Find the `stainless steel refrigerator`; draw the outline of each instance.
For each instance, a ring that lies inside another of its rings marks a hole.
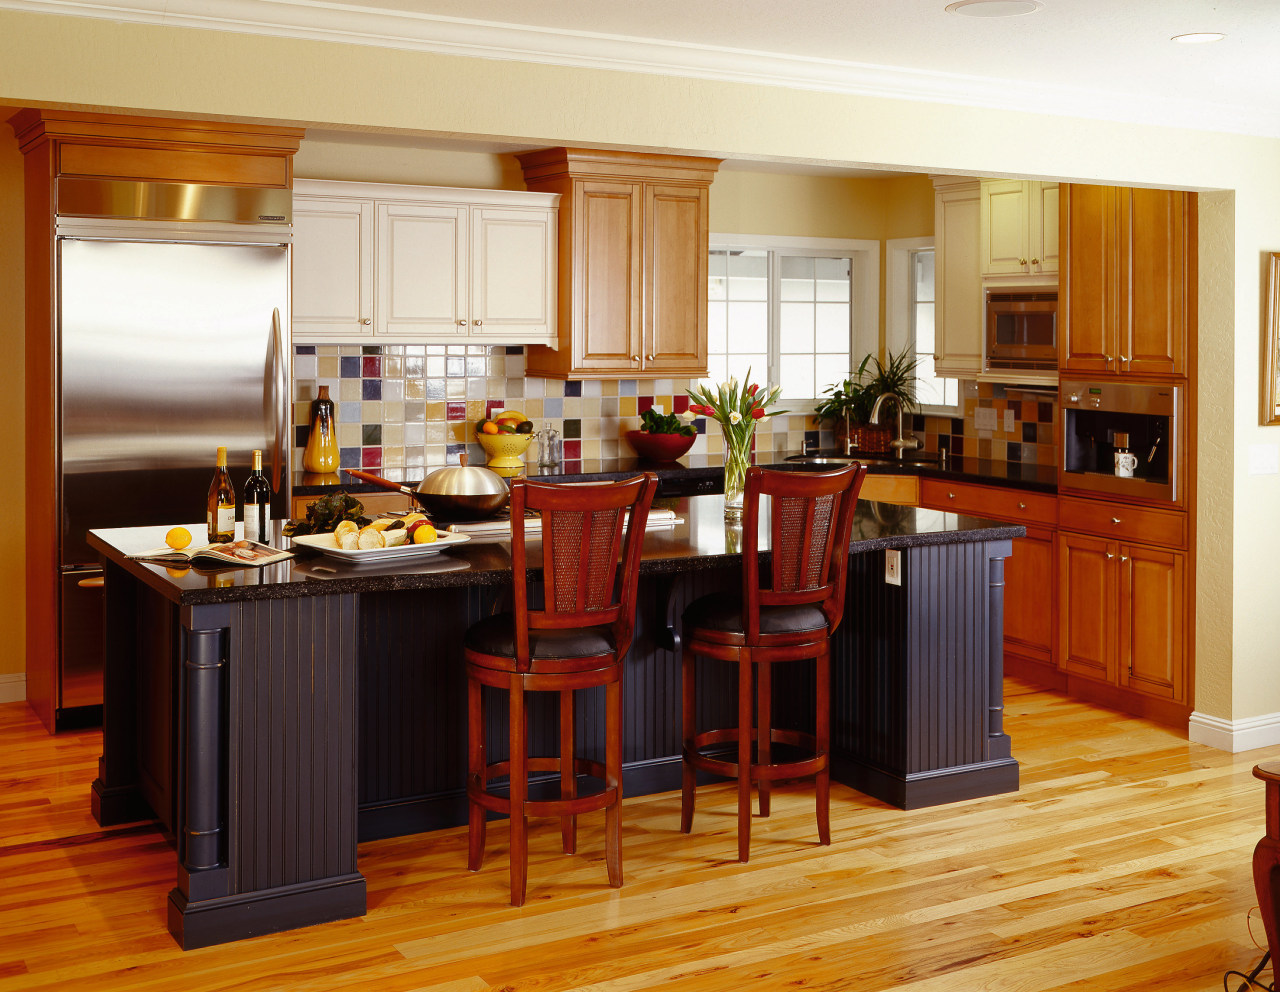
[[[261,449],[274,492],[273,516],[287,517],[290,389],[289,298],[290,250],[287,226],[195,225],[133,220],[122,224],[59,218],[57,250],[60,422],[59,426],[60,582],[61,637],[55,723],[59,729],[92,723],[101,716],[102,588],[100,568],[84,537],[90,528],[202,522],[218,445],[226,445],[237,493],[248,474],[252,449]],[[194,539],[205,540],[203,525]]]

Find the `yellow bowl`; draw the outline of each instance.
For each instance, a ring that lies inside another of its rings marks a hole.
[[[524,465],[522,457],[533,438],[533,434],[492,434],[476,433],[475,438],[487,454],[487,466],[495,470],[500,468],[519,469]]]

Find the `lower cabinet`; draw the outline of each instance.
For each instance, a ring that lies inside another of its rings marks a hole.
[[[1026,528],[1026,536],[1013,540],[1013,555],[1005,562],[1004,625],[1004,648],[1007,672],[1053,682],[1057,672],[1056,659],[1058,610],[1056,548],[1057,499],[1054,495],[997,487],[927,479],[921,480],[920,506],[1020,524]]]
[[[1187,703],[1186,643],[1187,639],[1185,552],[1121,542],[1085,534],[1062,531],[1060,541],[1062,615],[1061,652],[1063,667],[1069,673],[1152,698]]]

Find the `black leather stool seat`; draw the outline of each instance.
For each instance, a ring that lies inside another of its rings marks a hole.
[[[689,605],[683,613],[683,621],[686,626],[727,633],[743,633],[745,629],[741,595],[734,593],[715,593],[700,598]],[[759,631],[762,635],[795,633],[826,630],[827,619],[821,608],[813,604],[761,606]]]
[[[554,629],[529,628],[530,658],[543,660],[581,658],[612,654],[616,648],[612,627],[607,626],[592,626],[580,628]],[[483,654],[507,658],[515,657],[516,628],[514,614],[502,613],[481,620],[470,627],[464,637],[464,648]]]

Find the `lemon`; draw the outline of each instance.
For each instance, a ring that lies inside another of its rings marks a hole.
[[[176,550],[181,550],[187,547],[192,542],[192,536],[189,530],[184,527],[178,526],[169,530],[165,537],[165,541],[168,546]]]
[[[434,542],[437,538],[437,533],[434,527],[429,523],[424,523],[414,530],[413,537],[414,544],[428,544]]]

